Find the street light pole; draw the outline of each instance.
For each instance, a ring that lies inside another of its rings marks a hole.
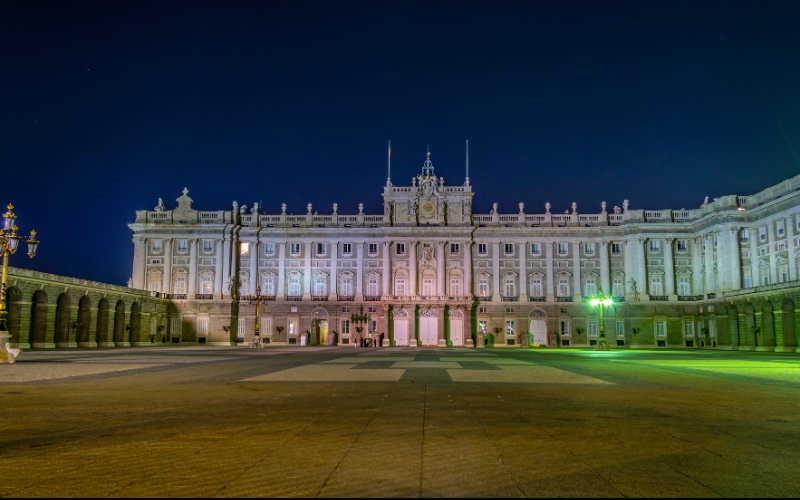
[[[596,351],[609,351],[610,348],[605,337],[603,316],[605,307],[611,307],[613,304],[613,298],[610,296],[604,296],[601,288],[595,297],[591,297],[590,304],[593,307],[599,307],[600,325],[600,331],[599,338],[596,345]]]
[[[257,286],[256,295],[251,295],[244,297],[251,305],[255,304],[256,308],[255,325],[255,330],[253,342],[253,347],[262,347],[260,335],[260,307],[261,303],[273,299],[273,297],[261,295],[261,291],[260,286]]]
[[[8,205],[8,210],[3,216],[3,223],[0,229],[0,253],[3,257],[2,278],[0,285],[0,363],[14,363],[16,358],[20,353],[19,349],[12,348],[9,342],[11,336],[8,330],[7,324],[8,318],[6,286],[10,255],[16,252],[22,238],[17,235],[18,228],[15,224],[16,217],[13,212],[13,205]],[[25,241],[28,245],[28,254],[30,258],[35,257],[39,242],[36,238],[36,232],[31,230],[31,234]]]

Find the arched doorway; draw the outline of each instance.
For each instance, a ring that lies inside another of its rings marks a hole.
[[[61,347],[64,348],[69,347],[69,336],[71,300],[67,294],[61,294],[57,300],[56,314],[55,331],[54,339],[57,347]]]
[[[20,344],[20,331],[21,309],[21,294],[18,289],[12,287],[7,290],[6,294],[8,311],[7,324],[6,323],[7,330],[11,336],[9,342],[13,344]]]
[[[121,300],[117,302],[115,307],[114,328],[114,341],[116,346],[120,347],[125,345],[125,303]]]
[[[46,330],[48,311],[48,299],[47,294],[42,290],[35,292],[32,298],[31,311],[31,318],[29,334],[29,340],[32,348],[46,348],[47,334]]]
[[[91,302],[88,296],[83,296],[79,302],[77,325],[77,342],[79,347],[90,347],[90,331],[91,311],[90,313]]]
[[[408,346],[409,336],[408,313],[404,309],[400,309],[393,312],[394,329],[394,338],[396,346]]]
[[[449,315],[450,327],[450,338],[452,346],[457,347],[463,346],[464,342],[463,326],[464,322],[464,316],[461,310],[451,310]]]
[[[130,330],[130,344],[134,345],[140,341],[139,336],[140,332],[141,316],[141,307],[139,302],[135,302],[131,307]]]
[[[310,341],[311,345],[332,345],[333,335],[329,336],[328,323],[328,312],[324,308],[318,307],[312,311],[312,333]]]
[[[529,315],[529,346],[537,346],[544,345],[550,348],[549,335],[547,334],[546,315],[541,309],[534,309]]]
[[[794,308],[794,301],[787,297],[782,304],[782,311],[784,335],[784,345],[787,351],[792,352],[797,348],[797,341],[795,333]]]
[[[104,346],[108,345],[109,308],[109,303],[107,299],[103,298],[98,305],[96,332],[95,343],[99,346]]]
[[[438,346],[438,318],[435,311],[431,309],[422,309],[419,314],[419,321],[420,327],[419,338],[422,346]]]

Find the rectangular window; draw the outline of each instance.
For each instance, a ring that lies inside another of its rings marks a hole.
[[[482,314],[486,314],[488,309],[487,307],[479,307],[478,310],[478,312]]]
[[[658,296],[664,296],[663,281],[663,277],[657,277],[653,276],[650,283],[651,289],[651,295]]]
[[[300,253],[300,244],[298,243],[291,243],[291,248],[290,248],[292,256],[293,255],[299,255]]]
[[[560,321],[560,333],[562,337],[565,336],[570,336],[570,325],[569,321]]]
[[[515,325],[515,321],[511,320],[507,321],[506,322],[506,337],[509,338],[515,338],[516,336]]]
[[[289,296],[301,296],[300,285],[300,277],[292,276],[294,277],[290,277],[289,290]]]
[[[340,287],[341,295],[345,297],[350,297],[353,295],[352,286],[352,278],[342,278]]]
[[[540,255],[541,253],[541,244],[539,243],[532,243],[531,246],[531,253],[534,255]]]
[[[155,253],[160,253],[162,250],[162,241],[160,240],[153,240],[152,243],[152,252]]]
[[[485,335],[489,333],[488,330],[488,321],[483,320],[485,321],[479,321],[479,330],[481,334]]]
[[[342,335],[349,335],[350,333],[350,321],[348,320],[342,320],[341,323],[341,331]]]
[[[422,294],[424,296],[433,296],[433,280],[431,279],[423,279]]]
[[[510,307],[507,307],[506,309],[506,313],[513,313],[514,311],[514,309]]]
[[[678,277],[678,296],[691,296],[691,285],[689,277]]]
[[[274,279],[273,277],[266,277],[263,279],[262,290],[262,294],[270,297],[275,296],[275,292]]]
[[[318,243],[317,246],[317,255],[323,256],[326,255],[327,251],[327,245],[324,243]]]
[[[187,252],[188,250],[188,242],[185,240],[179,240],[178,251],[181,252]]]
[[[716,333],[715,320],[711,319],[709,322],[708,329],[708,333],[710,338],[716,338]]]
[[[315,288],[314,292],[316,297],[323,297],[327,295],[327,284],[325,278],[316,278],[315,283]]]
[[[786,248],[785,244],[779,244],[778,247],[778,251],[782,251],[786,250]]]
[[[265,243],[265,255],[274,255],[275,253],[275,244],[273,243]]]
[[[743,243],[748,243],[749,241],[749,230],[745,229],[741,231],[740,236],[740,242]]]
[[[625,336],[624,321],[616,321],[616,336],[619,338],[624,338]]]
[[[405,255],[405,244],[403,243],[398,243],[396,247],[397,255]]]
[[[612,254],[617,255],[621,254],[621,245],[618,243],[613,243],[611,244]]]
[[[515,297],[516,295],[515,280],[511,279],[504,279],[504,297]]]
[[[378,254],[378,244],[374,243],[369,243],[368,250],[369,255],[373,255],[373,256]]]
[[[588,336],[591,337],[599,337],[599,323],[596,321],[589,321],[587,322],[587,326]]]
[[[239,337],[243,337],[245,336],[246,328],[246,321],[243,317],[238,320],[238,324],[237,335]]]
[[[481,255],[487,255],[488,253],[488,245],[484,243],[479,243],[478,246],[478,254]]]
[[[156,281],[151,279],[150,284],[150,291],[153,292],[161,292],[161,281]]]
[[[291,335],[295,335],[299,334],[299,320],[295,319],[289,319],[288,322],[288,334]]]
[[[504,245],[505,255],[513,255],[514,253],[514,245],[511,243],[507,243]]]
[[[559,279],[558,290],[558,295],[561,297],[568,297],[570,294],[569,280],[565,279]]]
[[[683,253],[687,252],[687,248],[688,248],[686,240],[678,240],[677,243],[677,250],[679,253]]]
[[[213,241],[209,240],[204,240],[204,252],[207,253],[211,253],[213,250]]]
[[[568,244],[566,243],[559,243],[558,246],[558,254],[562,256],[568,254]]]
[[[262,336],[272,336],[272,320],[269,318],[261,318],[261,321],[259,334]]]
[[[786,268],[782,267],[779,272],[780,276],[780,280],[783,284],[784,283],[788,281],[788,272]]]
[[[767,275],[766,274],[763,278],[763,285],[766,286],[770,284],[769,281],[769,276]]]
[[[452,255],[458,255],[460,252],[460,244],[456,243],[454,243],[450,245],[450,250]]]
[[[587,278],[585,286],[585,292],[587,297],[592,297],[597,295],[597,283],[595,278]]]
[[[242,242],[240,247],[241,249],[241,255],[249,255],[250,245],[248,242]]]
[[[767,228],[765,227],[761,227],[759,231],[760,231],[760,239],[763,243],[764,242],[767,240]]]
[[[622,279],[613,279],[612,294],[615,297],[624,297],[625,294],[624,289],[624,284]]]
[[[684,324],[684,331],[685,337],[694,337],[694,322],[692,321],[685,321]]]
[[[532,279],[530,287],[531,297],[543,297],[543,288],[541,279]]]
[[[368,307],[368,312],[371,313],[377,313],[377,307],[373,306],[369,306],[371,307]]]
[[[348,255],[352,254],[352,244],[348,243],[344,243],[343,245],[342,243],[342,252],[344,255]]]
[[[799,231],[800,229],[800,214],[797,214],[796,217],[796,225]]]
[[[705,336],[705,334],[704,325],[702,321],[697,321],[697,326],[696,328],[697,336],[701,338]]]
[[[342,313],[349,313],[350,311],[350,310],[349,306],[343,306],[342,309]]]
[[[650,243],[650,252],[653,253],[659,253],[660,251],[660,240],[651,240]]]
[[[656,324],[656,336],[660,338],[667,337],[666,321],[657,321]]]
[[[783,236],[785,232],[785,223],[783,220],[779,220],[778,222],[777,220],[777,231],[779,236]]]
[[[767,248],[765,247],[761,247],[759,250],[759,255],[761,256],[765,256],[767,253]]]
[[[749,277],[744,277],[743,282],[744,280],[744,288],[749,289],[747,288],[752,288],[752,278],[748,276]]]
[[[213,294],[213,277],[208,275],[204,275],[201,279],[201,294],[209,295]]]
[[[208,336],[208,331],[209,317],[198,317],[196,324],[197,336]]]
[[[594,255],[595,253],[595,244],[593,243],[586,243],[584,246],[586,256],[587,255]]]
[[[478,295],[481,297],[487,297],[489,294],[489,288],[488,279],[483,279],[483,278],[478,280]]]
[[[244,277],[244,276],[239,279],[240,283],[239,290],[239,294],[240,296],[249,294],[249,277]]]
[[[186,294],[186,277],[176,277],[175,280],[174,294]]]
[[[398,296],[406,296],[406,284],[405,279],[396,279],[395,284],[395,295]]]
[[[367,295],[371,297],[375,297],[379,296],[378,287],[378,282],[377,278],[368,278],[367,283]]]
[[[458,279],[451,279],[450,282],[450,295],[453,296],[460,296],[461,294],[461,281]]]

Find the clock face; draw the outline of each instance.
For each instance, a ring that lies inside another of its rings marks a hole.
[[[434,203],[430,201],[426,201],[420,207],[422,214],[427,215],[429,216],[433,214],[435,210],[435,205]]]

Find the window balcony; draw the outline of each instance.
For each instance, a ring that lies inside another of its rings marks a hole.
[[[187,295],[185,294],[172,294],[171,297],[174,300],[185,300],[187,299]]]
[[[517,296],[503,296],[502,299],[503,302],[517,302],[519,299],[519,297]]]
[[[302,296],[296,295],[290,295],[286,296],[286,298],[287,301],[300,301],[302,300]]]
[[[338,295],[337,297],[339,301],[354,301],[354,296],[348,295]]]
[[[480,302],[489,302],[491,301],[491,297],[482,296],[478,296],[477,299]]]
[[[262,296],[262,300],[265,301],[274,301],[276,300],[276,296],[274,295],[271,295],[267,296]]]
[[[710,300],[715,299],[716,297],[716,293],[709,293],[711,294],[707,294],[707,299]]]
[[[686,295],[688,296],[678,296],[678,301],[702,301],[703,299],[703,295],[694,296],[690,296]]]
[[[530,302],[545,302],[546,300],[546,298],[541,296],[533,296],[529,297],[529,299]]]
[[[650,301],[668,301],[668,296],[662,295],[650,295]]]
[[[558,296],[560,297],[556,297],[556,302],[573,302],[573,297],[572,297]]]
[[[213,294],[197,294],[196,297],[197,300],[212,300],[213,298]]]
[[[368,295],[364,297],[364,300],[369,302],[376,301],[380,301],[380,296],[374,295]]]
[[[316,295],[312,296],[312,301],[328,301],[328,297],[324,295]]]

